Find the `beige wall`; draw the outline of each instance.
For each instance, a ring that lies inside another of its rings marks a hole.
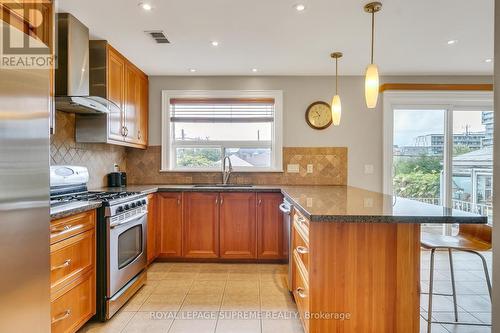
[[[255,76],[233,77],[215,76],[198,77],[184,76],[152,76],[150,80],[150,108],[149,131],[149,146],[161,145],[161,118],[160,114],[161,102],[161,90],[213,89],[226,90],[236,89],[241,90],[283,90],[284,98],[283,143],[285,147],[348,147],[348,184],[376,191],[382,191],[382,114],[381,102],[376,110],[368,110],[364,103],[364,78],[357,76],[340,77],[339,93],[342,99],[342,121],[339,127],[331,127],[322,131],[313,130],[306,123],[304,119],[304,113],[308,105],[317,100],[322,100],[330,102],[334,87],[334,78],[329,76],[275,76],[271,77]],[[381,82],[392,82],[451,83],[491,83],[491,77],[385,77]],[[364,164],[373,164],[375,173],[368,175],[364,174]]]

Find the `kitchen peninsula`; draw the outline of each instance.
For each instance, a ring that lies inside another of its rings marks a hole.
[[[309,332],[419,332],[420,280],[420,223],[452,223],[481,224],[487,222],[487,218],[456,210],[347,186],[221,186],[199,185],[133,185],[122,188],[102,188],[98,190],[111,192],[122,191],[140,192],[152,196],[175,195],[175,205],[182,204],[189,193],[218,193],[221,197],[228,193],[270,193],[281,194],[293,205],[291,229],[291,250],[292,279],[291,286],[304,327]],[[154,214],[161,213],[159,208]]]

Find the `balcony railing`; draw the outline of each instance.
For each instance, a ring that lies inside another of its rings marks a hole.
[[[491,204],[483,204],[473,203],[465,201],[453,199],[452,202],[452,207],[455,209],[476,214],[484,216],[487,216],[491,223],[491,219],[493,212],[493,208]],[[440,198],[411,198],[411,199],[430,204],[437,205],[441,204]]]

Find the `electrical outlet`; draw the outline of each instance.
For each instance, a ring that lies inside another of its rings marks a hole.
[[[313,173],[313,164],[308,164],[307,167],[307,173]]]
[[[364,198],[363,203],[363,207],[366,208],[372,208],[373,206],[373,199],[371,198]]]
[[[299,173],[299,164],[288,164],[287,167],[287,172],[290,173]]]
[[[306,206],[308,207],[312,207],[313,205],[313,198],[308,197],[307,199],[306,197]]]
[[[374,166],[371,164],[365,164],[364,167],[364,174],[373,174],[374,172]]]

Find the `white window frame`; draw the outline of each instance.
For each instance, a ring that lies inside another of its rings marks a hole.
[[[394,109],[421,110],[445,110],[444,146],[444,166],[445,184],[443,193],[442,204],[448,207],[452,207],[452,191],[451,187],[452,177],[453,141],[453,124],[453,111],[464,111],[471,110],[476,111],[481,109],[486,110],[494,110],[493,105],[493,92],[487,91],[385,91],[383,94],[383,192],[392,195],[393,191],[393,157]]]
[[[273,98],[275,102],[274,118],[272,130],[271,155],[271,167],[267,168],[259,167],[234,167],[234,171],[241,172],[283,172],[283,165],[282,161],[283,147],[283,120],[282,116],[283,108],[283,92],[280,90],[162,90],[162,102],[161,106],[162,110],[161,161],[161,172],[215,172],[219,171],[212,168],[183,168],[174,166],[174,154],[171,143],[173,140],[173,133],[171,133],[170,110],[171,99],[180,98]],[[231,141],[231,148],[247,147],[256,148],[254,143],[242,141]],[[222,142],[213,141],[208,144],[204,144],[203,147],[220,147]],[[183,144],[183,147],[190,145],[200,147],[196,142]]]

